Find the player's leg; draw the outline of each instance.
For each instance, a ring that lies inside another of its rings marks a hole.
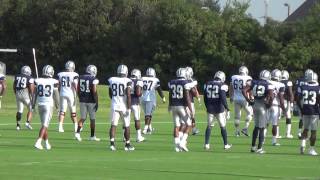
[[[76,105],[74,97],[69,97],[67,103],[68,101],[68,106],[70,110],[71,114],[71,119],[74,125],[74,132],[76,132],[77,131],[78,123],[77,115],[76,110]]]
[[[252,120],[253,113],[252,106],[251,106],[246,102],[242,102],[242,105],[246,113],[245,125],[243,129],[241,131],[244,135],[249,136],[248,130],[250,123]]]
[[[32,107],[30,98],[29,97],[24,100],[24,104],[25,104],[28,110],[27,117],[25,125],[28,129],[32,130],[31,122],[32,120]]]
[[[319,116],[317,115],[312,115],[311,118],[311,124],[310,131],[311,129],[310,143],[310,147],[309,154],[314,156],[319,154],[315,151],[315,145],[317,132],[318,124]]]
[[[186,127],[185,128],[183,132],[183,133],[180,143],[180,148],[185,151],[188,152],[187,143],[187,139],[189,135],[189,133],[192,129],[192,123],[191,121],[189,112],[187,112],[186,108],[182,106],[177,107],[179,108],[179,109],[178,113],[180,118],[184,123]]]
[[[239,125],[240,127],[241,110],[241,103],[240,105],[238,101],[234,101],[234,113],[235,117],[234,120],[235,132],[235,136],[238,137],[240,136],[240,130]]]
[[[298,138],[301,139],[302,137],[302,131],[304,123],[303,125],[303,121],[304,122],[302,115],[303,117],[302,113],[298,107],[297,110],[298,108],[298,112],[300,119],[299,117],[298,131]],[[298,101],[297,103],[299,103]]]
[[[150,135],[154,130],[154,128],[152,126],[152,118],[153,112],[154,112],[156,107],[156,103],[152,101],[150,101],[149,104],[149,113],[150,115],[148,123],[148,131]]]
[[[223,113],[219,113],[215,115],[219,123],[220,127],[221,134],[223,141],[224,145],[224,149],[226,150],[230,149],[232,145],[228,143],[227,135],[226,124],[226,112],[221,112]]]
[[[302,118],[304,126],[304,130],[302,131],[300,139],[301,139],[300,152],[301,154],[305,154],[304,153],[306,147],[306,143],[308,136],[308,132],[311,126],[311,116],[307,115],[302,115]]]
[[[110,141],[110,148],[113,152],[114,151],[116,150],[115,145],[115,138],[116,128],[118,124],[118,122],[120,118],[120,112],[118,111],[114,111],[116,110],[111,109],[111,126],[109,131]]]
[[[281,144],[277,143],[277,137],[278,125],[279,117],[280,113],[279,108],[278,106],[272,106],[271,109],[270,114],[271,112],[270,116],[272,121],[272,145],[274,146],[278,146]]]
[[[80,120],[79,120],[77,129],[75,135],[75,139],[79,140],[77,141],[82,141],[82,139],[80,133],[84,123],[87,117],[88,109],[87,103],[82,103],[81,101],[80,106]]]
[[[194,103],[191,103],[192,113],[193,111],[193,116],[190,116],[192,123],[192,135],[195,135],[199,133],[200,132],[196,127],[195,113],[196,111],[195,112],[195,107]]]
[[[20,124],[21,120],[24,107],[22,102],[17,96],[16,100],[17,106],[16,121],[16,129],[18,130],[22,129],[21,128]]]
[[[60,96],[60,108],[59,119],[59,123],[58,132],[64,132],[63,124],[64,122],[65,114],[67,107],[67,101],[66,97],[62,96]]]
[[[180,118],[177,112],[177,108],[175,107],[171,107],[173,123],[174,125],[173,131],[174,143],[174,148],[176,152],[180,152],[180,140],[179,133],[181,132],[179,132],[181,124],[180,122],[181,122]]]
[[[132,151],[136,149],[131,145],[130,140],[130,112],[128,113],[122,113],[123,122],[125,129],[124,135],[126,140],[125,143],[125,145],[124,150],[127,151]]]
[[[95,109],[96,104],[94,103],[90,103],[88,104],[87,105],[87,106],[90,118],[90,136],[89,140],[94,141],[100,141],[100,138],[97,138],[95,134],[95,130],[96,124],[95,125],[96,115],[96,107]]]
[[[214,118],[214,115],[209,113],[207,113],[207,125],[205,133],[205,143],[204,147],[206,150],[210,149],[210,143],[211,131],[214,124],[213,122]]]
[[[39,132],[39,135],[37,140],[35,144],[35,147],[38,149],[42,150],[43,148],[42,144],[42,140],[44,140],[46,145],[46,149],[51,149],[51,145],[49,144],[47,131],[50,121],[52,117],[52,107],[44,105],[45,106],[40,106],[38,107],[39,111],[40,118],[42,126]]]
[[[293,138],[293,135],[291,133],[292,122],[291,121],[292,116],[291,111],[291,106],[290,101],[287,101],[286,105],[286,109],[284,110],[286,110],[285,114],[286,120],[286,138]]]
[[[143,142],[144,140],[144,138],[141,133],[140,117],[140,105],[132,105],[131,108],[131,112],[133,113],[135,125],[136,133],[136,141],[139,142]]]

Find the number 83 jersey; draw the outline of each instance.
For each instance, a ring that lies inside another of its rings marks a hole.
[[[109,89],[111,92],[112,97],[111,108],[113,110],[125,112],[129,107],[127,107],[127,98],[126,89],[129,88],[131,89],[132,87],[132,80],[126,77],[112,77],[108,79],[109,87]]]
[[[53,93],[54,87],[58,85],[59,83],[59,81],[55,79],[51,78],[37,78],[39,79],[35,79],[35,85],[36,85],[38,105],[46,105],[53,106]]]
[[[305,84],[298,88],[298,92],[302,105],[302,114],[305,115],[319,115],[319,104],[318,100],[320,95],[320,86],[319,86],[316,84]]]

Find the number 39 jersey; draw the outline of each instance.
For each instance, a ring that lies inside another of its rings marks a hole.
[[[319,98],[320,94],[320,86],[319,86],[316,84],[305,84],[298,88],[298,94],[301,100],[302,106],[302,114],[305,115],[319,115],[319,102],[316,100]]]
[[[245,99],[243,95],[242,94],[242,90],[248,83],[248,82],[252,81],[252,80],[251,76],[243,75],[233,75],[231,78],[231,82],[233,90],[233,99],[237,101],[245,101]]]
[[[35,85],[36,85],[38,105],[46,105],[53,106],[53,92],[54,88],[59,82],[58,80],[51,78],[37,78],[39,79],[35,79]]]
[[[60,96],[62,96],[73,97],[74,95],[72,84],[75,83],[77,86],[79,76],[78,73],[74,72],[61,72],[56,76],[58,76],[60,84]]]
[[[23,74],[19,74],[15,76],[14,81],[15,88],[17,91],[22,90],[27,88],[28,86],[29,85],[34,83],[34,79],[30,76],[28,76]]]
[[[212,114],[221,113],[225,111],[226,95],[226,94],[228,91],[228,86],[220,81],[212,80],[210,81],[208,81],[204,86],[204,99],[205,105],[207,109],[207,112]]]
[[[93,76],[89,74],[84,74],[79,77],[79,101],[85,103],[95,103],[94,96],[92,92],[92,89],[93,85],[98,85],[100,81]]]
[[[187,102],[185,102],[184,94],[184,90],[189,90],[192,88],[192,84],[190,84],[188,80],[184,79],[173,79],[175,80],[171,80],[168,84],[169,90],[169,106],[187,106]]]
[[[109,87],[111,91],[112,97],[111,107],[113,110],[125,112],[127,109],[131,107],[127,107],[127,98],[126,89],[128,88],[132,89],[132,83],[131,79],[124,77],[112,77],[108,79]]]
[[[145,101],[149,101],[156,102],[156,87],[157,89],[160,85],[160,82],[158,78],[152,77],[142,77],[143,85],[143,89],[142,100]]]
[[[268,90],[272,90],[274,89],[273,85],[271,85],[268,81],[264,80],[253,80],[250,86],[250,90],[251,89],[255,100],[263,100],[267,97],[268,91]]]

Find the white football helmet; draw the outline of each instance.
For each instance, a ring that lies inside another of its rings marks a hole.
[[[310,82],[314,83],[318,82],[318,77],[317,73],[316,73],[312,71],[313,72],[310,72],[305,75],[308,75],[304,78],[308,81],[306,82]]]
[[[152,77],[156,77],[156,73],[154,69],[150,67],[146,70],[146,76]]]
[[[65,69],[72,72],[75,70],[75,63],[74,62],[69,60],[70,61],[67,61],[65,65]]]
[[[221,80],[221,82],[225,82],[226,77],[224,72],[220,71],[217,71],[214,76],[215,80],[217,78]]]
[[[289,72],[287,70],[283,70],[281,71],[282,77],[281,75],[282,79],[283,80],[289,80]]]
[[[31,76],[32,72],[30,67],[28,66],[23,66],[21,69],[21,74],[28,75],[26,76]]]
[[[118,75],[122,75],[126,77],[127,77],[128,73],[128,69],[127,66],[122,64],[123,65],[119,65],[117,69],[117,73]]]
[[[282,76],[282,74],[280,70],[278,69],[274,69],[271,73],[271,77],[273,80],[280,81]]]
[[[131,72],[131,76],[137,78],[137,79],[141,79],[141,71],[138,69],[133,69]]]
[[[178,70],[176,72],[176,76],[179,78],[187,78],[187,69],[185,68],[178,68]]]
[[[266,70],[262,70],[260,73],[259,78],[263,80],[270,80],[271,79],[271,75],[270,71]]]
[[[249,72],[247,67],[245,66],[241,66],[239,69],[239,74],[242,75],[248,75]]]
[[[187,67],[185,68],[186,70],[186,78],[188,79],[192,79],[192,78],[194,74],[193,69],[191,67]]]
[[[311,69],[307,69],[304,74],[304,77],[307,78],[307,76],[311,76],[310,73],[311,75],[314,71]]]
[[[47,65],[43,67],[42,71],[42,75],[50,77],[53,77],[54,75],[54,69],[51,65]]]
[[[95,77],[97,74],[97,67],[94,65],[88,65],[86,69],[86,73],[87,73]]]

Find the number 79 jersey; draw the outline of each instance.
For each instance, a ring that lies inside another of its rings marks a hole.
[[[302,106],[302,114],[305,115],[319,115],[319,102],[316,100],[319,99],[320,93],[320,86],[319,86],[316,84],[305,84],[298,88],[298,93],[301,100]]]
[[[187,102],[185,102],[184,95],[184,90],[189,90],[192,88],[192,84],[190,84],[188,80],[184,79],[173,79],[175,80],[171,80],[168,84],[169,90],[169,106],[187,106]]]
[[[51,78],[37,78],[39,79],[35,79],[36,90],[37,94],[38,105],[46,105],[53,106],[53,91],[55,86],[59,84],[59,81],[55,79]]]
[[[128,88],[132,89],[132,83],[131,79],[124,77],[112,77],[108,79],[109,87],[111,91],[112,98],[111,107],[112,110],[121,111],[123,112],[127,110],[127,108],[131,108],[129,107],[127,107],[127,98],[126,89]]]

